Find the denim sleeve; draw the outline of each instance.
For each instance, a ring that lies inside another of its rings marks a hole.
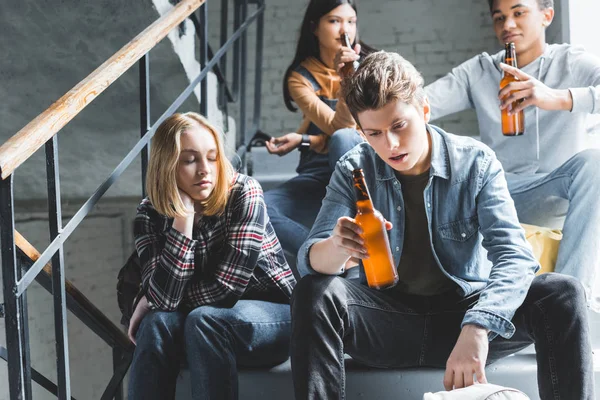
[[[488,155],[488,161],[484,166],[480,178],[477,200],[478,218],[483,239],[482,243],[488,253],[488,258],[492,263],[488,284],[481,293],[478,303],[465,314],[462,324],[475,324],[490,330],[490,340],[498,334],[505,338],[510,338],[515,333],[515,328],[511,321],[516,311],[523,303],[535,274],[540,267],[519,223],[513,201],[509,193],[505,177],[500,162],[492,155]]]
[[[356,211],[355,201],[353,195],[353,188],[349,172],[344,168],[342,163],[338,162],[336,167],[333,173],[324,198],[319,213],[307,239],[301,247],[298,253],[297,268],[301,277],[310,274],[319,274],[310,266],[309,252],[312,245],[325,239],[329,238],[339,218],[345,216],[355,217]]]

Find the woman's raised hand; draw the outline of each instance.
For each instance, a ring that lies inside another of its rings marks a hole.
[[[359,59],[359,56],[361,48],[361,44],[356,44],[354,49],[347,47],[343,45],[338,51],[335,56],[334,61],[334,65],[337,72],[339,73],[341,68],[348,62],[352,62]]]

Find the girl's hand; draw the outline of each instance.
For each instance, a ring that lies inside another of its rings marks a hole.
[[[193,199],[186,192],[179,188],[178,187],[179,194],[181,199],[184,206],[188,211],[189,213],[193,214],[195,211],[195,203]]]
[[[284,156],[299,146],[302,141],[302,135],[297,133],[289,133],[281,137],[273,138],[269,142],[265,142],[268,152],[272,154],[276,154],[280,156]]]
[[[151,309],[148,303],[146,296],[142,296],[136,307],[132,316],[130,322],[128,330],[128,336],[133,343],[136,344],[135,337],[140,324],[143,319],[147,313],[151,311]]]
[[[348,62],[352,62],[359,59],[359,56],[361,48],[361,44],[356,44],[354,49],[348,48],[350,47],[342,46],[336,54],[334,60],[334,65],[337,72],[339,73],[341,68]]]

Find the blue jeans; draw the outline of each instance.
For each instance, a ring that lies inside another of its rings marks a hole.
[[[339,158],[363,140],[355,129],[343,129],[335,132],[329,140],[328,165],[320,164],[315,169],[304,165],[303,172],[276,188],[265,192],[265,200],[269,217],[281,244],[286,253],[294,257],[297,255],[299,249],[306,239],[319,211],[332,173]]]
[[[239,300],[233,308],[220,308],[209,306],[198,307],[189,313],[154,311],[145,316],[136,335],[137,344],[131,366],[128,399],[159,400],[174,399],[175,387],[180,365],[186,361],[190,370],[193,399],[238,399],[237,366],[271,366],[279,364],[288,358],[291,327],[290,305],[254,300]]]
[[[403,294],[393,291],[378,291],[350,280],[337,277],[318,275],[307,275],[296,286],[292,301],[292,331],[291,360],[296,400],[315,399],[345,399],[344,353],[351,355],[357,362],[380,368],[417,367],[435,367],[444,368],[458,338],[465,312],[479,300],[479,292],[462,299],[456,292],[429,297]],[[511,319],[517,330],[510,340],[497,336],[489,344],[488,364],[535,343],[539,392],[542,399],[567,399],[594,400],[594,388],[592,356],[584,294],[580,283],[574,278],[558,274],[545,274],[535,278],[522,305]]]
[[[596,312],[600,312],[600,149],[581,151],[551,173],[526,176],[511,174],[507,174],[508,187],[515,204],[520,222],[537,225],[563,229],[563,238],[560,245],[555,271],[575,277],[583,284],[589,307]]]

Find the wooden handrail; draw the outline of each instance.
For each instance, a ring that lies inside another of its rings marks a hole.
[[[101,326],[103,331],[109,334],[113,342],[118,344],[124,349],[129,349],[133,346],[127,335],[109,319],[84,295],[72,284],[69,280],[65,279],[65,288],[66,292],[78,305],[81,309]],[[36,248],[27,241],[16,229],[14,233],[15,246],[19,249],[33,262],[40,258],[40,254]],[[52,265],[49,263],[44,266],[41,274],[46,276],[50,281],[52,276]]]
[[[118,78],[168,34],[173,29],[203,4],[207,0],[183,0],[167,13],[156,21],[143,31],[72,89],[3,144],[0,148],[0,173],[1,179],[6,179],[25,161],[32,155]]]

